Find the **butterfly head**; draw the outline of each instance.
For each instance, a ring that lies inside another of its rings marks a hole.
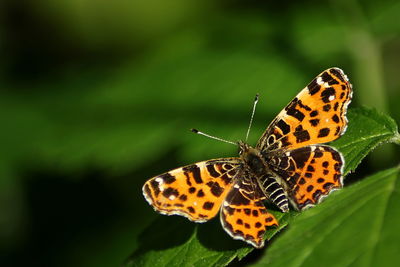
[[[264,163],[260,154],[259,150],[256,149],[252,147],[246,143],[241,141],[238,142],[239,150],[239,154],[241,158],[246,165],[250,168],[253,173],[257,174],[261,174],[265,172],[265,168]]]
[[[248,153],[248,152],[252,147],[246,143],[242,141],[238,141],[238,143],[239,155],[242,156],[247,153]]]

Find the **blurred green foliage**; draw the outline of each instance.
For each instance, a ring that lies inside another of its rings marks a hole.
[[[4,0],[0,5],[3,14],[0,26],[0,112],[1,129],[0,136],[0,231],[1,261],[6,265],[117,266],[138,248],[144,237],[141,232],[159,217],[146,203],[141,194],[141,186],[146,179],[170,169],[196,161],[237,154],[232,146],[195,136],[187,130],[194,127],[231,140],[242,139],[245,134],[254,95],[259,92],[261,97],[250,138],[252,145],[271,120],[313,77],[326,68],[336,66],[344,69],[354,86],[354,99],[351,107],[366,105],[388,114],[398,121],[400,117],[400,77],[397,73],[399,68],[400,24],[398,20],[400,5],[397,1],[340,1],[321,2],[309,0],[300,2],[214,1],[95,1],[91,0],[57,1],[20,1]],[[374,151],[345,181],[356,181],[368,174],[398,164],[399,148],[387,145]],[[184,221],[192,230],[187,233],[188,237],[194,235],[192,223]],[[213,226],[196,227],[197,232]],[[254,253],[244,259],[255,259]],[[184,236],[174,242],[181,244]]]

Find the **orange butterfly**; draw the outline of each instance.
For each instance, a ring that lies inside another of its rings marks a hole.
[[[283,212],[288,212],[290,203],[296,210],[302,210],[318,203],[331,192],[342,187],[342,177],[344,162],[343,156],[333,147],[321,144],[335,140],[345,133],[347,125],[346,112],[352,96],[352,87],[343,71],[338,68],[330,68],[319,75],[284,108],[266,129],[254,148],[241,141],[237,143],[240,149],[239,157],[216,159],[204,161],[176,169],[154,177],[144,183],[143,192],[146,199],[154,209],[162,214],[184,216],[195,222],[204,222],[214,217],[219,211],[222,226],[233,238],[245,241],[257,248],[264,247],[264,234],[269,227],[278,225],[277,219],[264,207],[263,201],[268,200],[274,204]]]

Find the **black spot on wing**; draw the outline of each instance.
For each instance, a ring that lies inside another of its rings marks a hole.
[[[212,185],[210,190],[213,195],[217,197],[218,197],[224,192],[224,188],[220,186],[218,182],[214,182]]]
[[[234,233],[235,236],[239,236],[244,237],[244,233],[240,230],[235,230]]]
[[[318,136],[319,138],[321,137],[325,137],[329,135],[330,131],[330,129],[328,128],[323,128],[319,130]]]
[[[308,122],[310,122],[313,127],[314,125],[314,127],[318,125],[320,121],[319,119],[313,119]]]
[[[275,140],[280,139],[283,135],[279,133],[279,132],[275,130],[273,134],[275,136]]]
[[[214,204],[213,202],[205,202],[203,205],[203,209],[207,210],[211,210],[213,208]]]
[[[339,152],[336,151],[332,149],[330,149],[331,153],[333,159],[338,162],[342,162],[342,159],[339,153]]]
[[[194,187],[190,187],[189,189],[189,193],[193,194],[194,193],[196,192],[196,188]]]
[[[311,111],[311,108],[308,106],[302,103],[303,102],[299,99],[297,102],[299,106],[307,111]]]
[[[246,198],[235,188],[233,188],[226,198],[226,200],[229,204],[237,206],[244,205],[248,205],[250,204],[250,200]],[[244,212],[248,215],[250,215],[250,213],[248,214],[246,213],[246,209],[244,209]]]
[[[234,214],[236,209],[229,206],[225,206],[224,209],[229,215],[233,215]]]
[[[220,176],[220,175],[216,170],[213,164],[210,164],[206,166],[207,170],[211,176],[215,178]]]
[[[337,80],[333,79],[329,82],[327,83],[331,86],[332,85],[339,84],[339,82]]]
[[[164,180],[163,181],[167,184],[170,184],[174,182],[176,180],[174,176],[173,177],[170,173],[166,173],[161,175],[158,177]]]
[[[334,68],[331,68],[329,71],[337,78],[342,82],[345,82],[344,78],[341,72],[338,70]]]
[[[233,233],[233,229],[232,225],[228,222],[226,220],[226,215],[223,213],[221,213],[221,215],[223,223],[224,228],[228,230],[231,233]]]
[[[337,126],[335,132],[334,136],[335,135],[336,137],[339,133],[341,129],[340,126]]]
[[[273,220],[273,218],[271,217],[267,217],[265,220],[266,223],[272,222]]]
[[[309,147],[304,147],[293,151],[292,152],[290,155],[296,163],[296,166],[299,168],[303,168],[305,164],[308,160],[310,157],[311,152],[311,148]]]
[[[321,152],[320,148],[316,148],[314,152],[314,158],[321,158],[323,155],[322,150]]]
[[[204,197],[205,194],[204,193],[202,189],[200,189],[197,193],[197,195],[195,196],[202,198],[200,197]]]
[[[229,164],[224,164],[223,167],[224,169],[229,170],[233,168],[233,166]]]
[[[165,189],[162,193],[163,196],[167,198],[171,197],[169,196],[173,196],[177,197],[179,194],[180,193],[176,190],[178,189],[176,189],[169,187]]]
[[[155,195],[156,196],[158,196],[160,192],[159,185],[159,183],[154,179],[152,179],[150,183],[151,187],[152,188]]]
[[[310,140],[310,136],[307,130],[304,130],[302,126],[300,124],[297,128],[296,126],[295,132],[293,133],[296,138],[296,142],[299,143],[304,142]]]
[[[313,193],[313,199],[316,201],[318,201],[322,194],[322,191],[318,189]]]
[[[314,111],[310,112],[310,116],[313,117],[317,116],[318,115],[318,111],[316,110],[312,110]]]
[[[294,107],[291,108],[286,111],[287,115],[291,116],[295,118],[300,121],[302,121],[304,119],[305,115],[299,110]]]
[[[186,178],[186,184],[191,187],[192,185],[191,180],[190,182],[190,177],[187,172],[184,172],[184,174]]]
[[[229,171],[228,172],[223,174],[220,178],[224,181],[225,185],[226,185],[230,184],[232,180],[231,178],[232,177],[236,174],[238,170],[237,169],[233,169]],[[230,175],[231,177],[229,177]],[[229,173],[229,176],[228,175]]]
[[[334,111],[338,111],[337,110],[339,106],[339,102],[336,102],[334,106]]]
[[[284,120],[280,119],[281,120],[278,120],[276,124],[278,128],[280,128],[283,134],[285,135],[289,133],[290,131],[290,127]]]
[[[332,115],[332,119],[335,123],[339,123],[339,118],[336,113],[333,117]]]
[[[325,89],[321,94],[322,99],[324,103],[327,103],[331,101],[329,98],[332,96],[335,96],[335,92],[334,88],[330,87],[329,87]]]
[[[323,106],[323,110],[327,112],[331,109],[331,105],[329,104],[327,104]]]
[[[335,163],[334,166],[335,171],[340,172],[341,166],[341,164],[337,163]]]
[[[283,137],[281,140],[280,140],[283,147],[286,147],[291,145],[291,144],[288,140],[288,136]]]
[[[307,88],[309,89],[309,93],[312,95],[316,94],[321,88],[321,87],[317,82],[317,78],[315,78],[308,86]]]
[[[268,145],[270,145],[274,143],[275,141],[275,136],[274,135],[270,135],[267,140]]]
[[[324,189],[328,191],[329,190],[334,186],[334,184],[329,182],[328,182],[324,184],[323,187]]]
[[[312,177],[312,173],[308,172],[304,174],[306,176],[304,177],[311,178]]]
[[[199,184],[203,183],[203,181],[201,177],[200,168],[195,164],[182,168],[186,176],[189,173],[191,173],[193,177],[193,178],[197,184]]]
[[[258,230],[257,237],[258,238],[262,238],[266,231],[264,230],[260,230],[259,232]]]
[[[189,206],[188,208],[187,206],[187,210],[191,213],[195,213],[195,209],[193,207]]]
[[[324,71],[321,75],[321,77],[324,82],[328,82],[328,83],[334,79],[327,71]]]
[[[251,213],[251,209],[247,208],[246,209],[245,207],[244,212],[246,215],[250,215]]]
[[[293,108],[297,108],[296,107],[298,100],[298,98],[297,97],[293,99],[285,108],[286,111]]]

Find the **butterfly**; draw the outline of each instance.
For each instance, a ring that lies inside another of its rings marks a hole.
[[[244,241],[259,249],[264,246],[264,233],[271,227],[278,225],[278,220],[265,208],[264,201],[268,200],[282,212],[289,212],[289,206],[300,211],[315,205],[333,191],[342,187],[344,159],[340,152],[333,147],[323,144],[338,139],[346,130],[348,122],[346,116],[347,109],[352,97],[352,86],[343,71],[338,68],[331,68],[324,71],[309,83],[278,115],[269,125],[254,148],[241,140],[237,143],[239,150],[239,157],[224,158],[208,160],[175,169],[149,179],[143,186],[143,193],[146,200],[157,212],[167,215],[180,215],[199,223],[208,221],[219,213],[222,226],[231,237]]]

